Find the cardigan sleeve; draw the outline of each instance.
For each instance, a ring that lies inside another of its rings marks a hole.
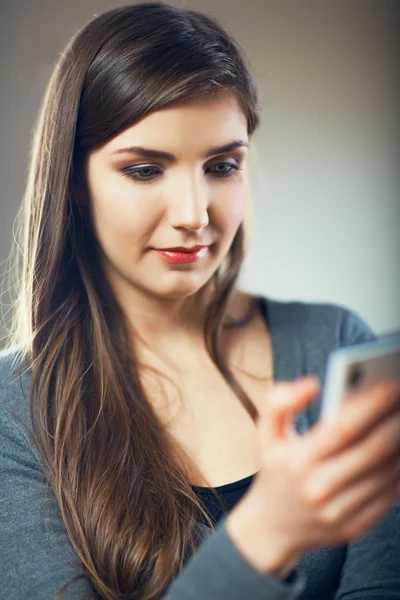
[[[46,489],[46,478],[37,458],[29,446],[22,429],[12,420],[4,409],[0,408],[0,591],[0,598],[11,600],[51,600],[64,584],[76,577],[81,577],[69,586],[62,596],[62,600],[71,600],[87,598],[97,598],[89,581],[83,577],[83,570],[65,530],[52,488]]]
[[[340,345],[343,347],[355,344],[359,344],[376,340],[378,337],[371,327],[359,313],[352,309],[344,309],[344,317],[342,321],[340,336]]]

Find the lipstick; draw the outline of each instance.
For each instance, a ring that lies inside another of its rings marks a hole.
[[[160,257],[167,262],[175,264],[187,264],[196,262],[202,258],[207,252],[209,246],[204,246],[202,247],[198,247],[192,251],[165,250],[155,250]]]

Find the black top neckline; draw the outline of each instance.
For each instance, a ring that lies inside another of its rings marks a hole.
[[[255,473],[248,476],[237,481],[219,486],[214,487],[214,489],[220,492],[226,492],[245,487],[250,483],[257,473]],[[191,487],[196,491],[203,492],[209,492],[211,488],[207,486],[196,486],[192,485]]]

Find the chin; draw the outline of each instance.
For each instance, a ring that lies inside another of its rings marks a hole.
[[[202,277],[198,275],[194,278],[187,277],[186,281],[183,280],[185,274],[179,274],[179,277],[176,277],[175,281],[166,283],[165,286],[159,286],[154,292],[158,295],[170,299],[180,299],[189,297],[194,295],[197,293],[211,282],[211,277]],[[179,282],[178,279],[182,279]]]

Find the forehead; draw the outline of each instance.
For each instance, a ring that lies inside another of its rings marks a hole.
[[[198,152],[237,138],[247,139],[247,119],[237,99],[228,95],[208,98],[183,103],[161,109],[151,113],[110,140],[102,149],[108,153],[132,145],[144,145],[162,149],[184,147],[187,152],[192,150]]]

